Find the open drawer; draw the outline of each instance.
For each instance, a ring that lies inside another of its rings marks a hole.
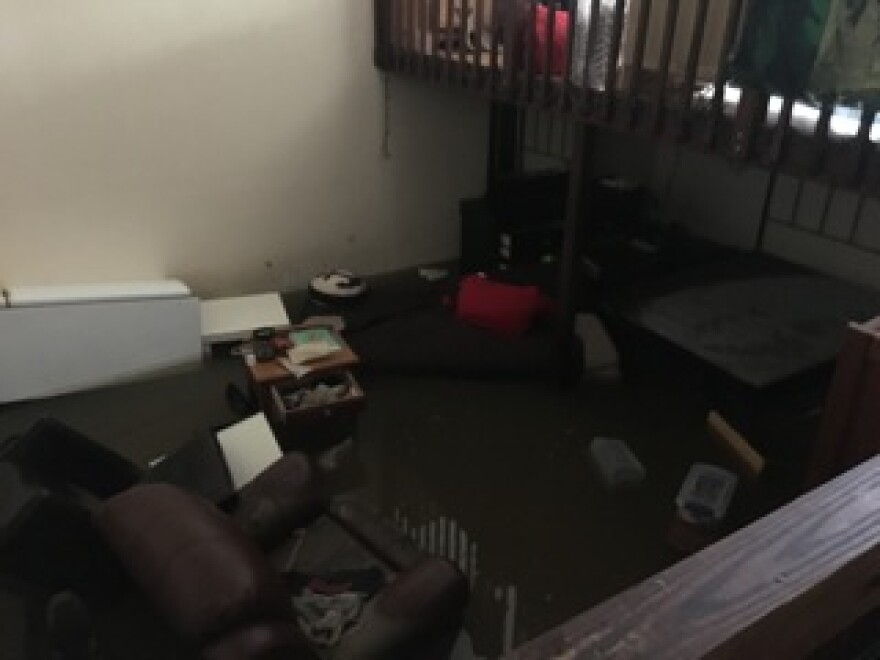
[[[317,375],[293,381],[287,381],[270,387],[272,422],[281,445],[285,451],[297,449],[302,450],[321,449],[338,443],[353,435],[356,429],[357,415],[365,403],[366,397],[364,391],[348,370]]]

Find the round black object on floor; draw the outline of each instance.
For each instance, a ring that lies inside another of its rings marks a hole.
[[[309,286],[309,296],[314,302],[331,307],[345,306],[360,300],[366,295],[368,288],[365,280],[346,270],[338,269],[318,275],[312,279]]]

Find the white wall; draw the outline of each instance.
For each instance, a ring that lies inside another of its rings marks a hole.
[[[1,0],[0,17],[0,285],[180,276],[203,295],[295,287],[320,266],[343,264],[371,273],[456,254],[458,235],[456,200],[484,189],[487,110],[485,102],[395,79],[390,84],[390,160],[383,159],[383,83],[372,63],[372,4],[363,0],[30,0]]]

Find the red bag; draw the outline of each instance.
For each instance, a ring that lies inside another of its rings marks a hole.
[[[551,51],[551,73],[555,75],[562,75],[567,53],[567,48],[570,20],[569,11],[557,10],[554,16],[553,40]],[[546,71],[547,32],[549,17],[549,9],[544,5],[538,4],[536,8],[532,45],[534,49],[533,60],[536,73],[542,73]]]
[[[463,322],[485,329],[493,331],[505,337],[514,338],[523,334],[529,329],[536,318],[548,309],[549,303],[536,286],[516,286],[491,281],[479,275],[472,275],[462,278],[456,304],[456,317]]]

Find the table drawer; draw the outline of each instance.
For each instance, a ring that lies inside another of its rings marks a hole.
[[[365,392],[350,372],[342,371],[337,373],[323,374],[293,382],[284,382],[270,387],[271,404],[271,418],[283,450],[319,448],[335,444],[352,435],[355,431],[357,415],[366,402]],[[322,383],[324,387],[322,394],[316,394]],[[333,390],[340,391],[335,395],[330,395]]]

